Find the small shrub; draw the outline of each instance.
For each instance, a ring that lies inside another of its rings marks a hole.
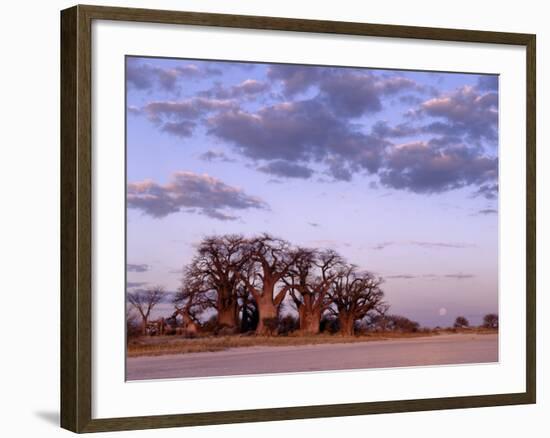
[[[276,333],[278,326],[279,323],[278,318],[274,317],[267,317],[269,318],[264,318],[263,317],[262,322],[269,336],[271,336],[275,333]]]
[[[206,322],[202,324],[202,331],[208,333],[215,333],[218,328],[217,316],[213,314],[213,316],[209,318]]]
[[[228,326],[228,325],[223,324],[217,326],[214,332],[216,336],[226,336],[233,335],[236,333],[236,329],[233,327]]]
[[[340,331],[340,323],[338,319],[337,318],[325,316],[321,319],[320,326],[320,332],[326,332],[324,333],[334,334]]]
[[[287,335],[295,331],[299,328],[299,320],[292,315],[287,315],[283,317],[278,321],[278,335]]]

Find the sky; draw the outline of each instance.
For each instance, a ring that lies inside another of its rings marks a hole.
[[[347,261],[385,278],[383,288],[392,313],[404,315],[429,327],[450,325],[459,314],[467,317],[472,324],[479,324],[484,314],[498,311],[498,76],[476,74],[176,59],[126,57],[127,164],[127,290],[158,284],[173,292],[181,285],[182,268],[192,259],[196,245],[205,235],[235,233],[252,236],[266,231],[299,246],[336,249]],[[156,311],[168,313],[171,306],[166,302]]]

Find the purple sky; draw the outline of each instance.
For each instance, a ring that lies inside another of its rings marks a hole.
[[[450,325],[456,316],[464,315],[477,325],[485,313],[498,311],[498,77],[486,75],[422,72],[127,57],[127,178],[128,219],[127,230],[128,289],[157,284],[174,291],[180,284],[182,266],[191,260],[196,242],[212,233],[240,233],[251,235],[266,231],[302,246],[337,249],[347,260],[386,278],[384,288],[393,313],[403,314],[427,326]]]

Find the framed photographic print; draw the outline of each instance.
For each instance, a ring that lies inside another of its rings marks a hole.
[[[61,427],[77,432],[137,429],[535,403],[535,35],[525,34],[87,6],[76,6],[61,12],[62,281],[61,296]]]

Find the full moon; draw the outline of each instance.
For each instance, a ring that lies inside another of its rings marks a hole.
[[[447,309],[443,307],[439,309],[439,315],[441,316],[445,316],[447,313]]]

